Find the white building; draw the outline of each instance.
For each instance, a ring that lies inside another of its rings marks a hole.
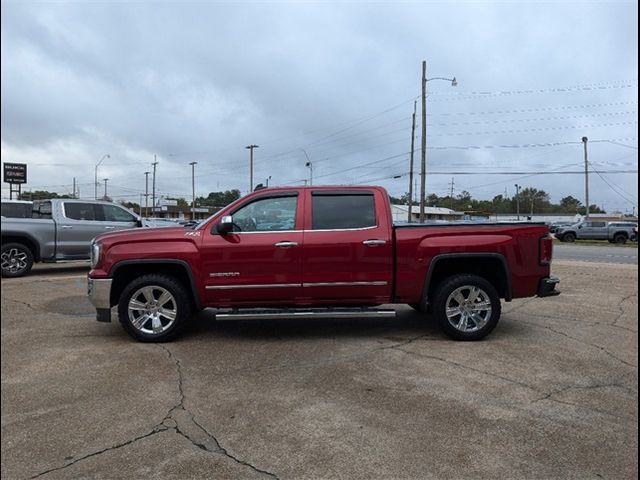
[[[462,220],[464,216],[464,213],[441,207],[425,207],[425,214],[426,220]],[[399,205],[391,204],[392,217],[394,222],[408,222],[408,205]],[[419,222],[419,206],[412,206],[412,222]]]

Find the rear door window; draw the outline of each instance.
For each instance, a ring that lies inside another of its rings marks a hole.
[[[32,204],[28,203],[1,203],[1,216],[9,218],[31,218],[32,214]]]
[[[356,194],[348,193],[343,194],[339,193],[334,193],[314,192],[312,195],[312,230],[337,230],[361,228],[376,227],[375,205],[373,193]]]
[[[89,203],[73,202],[75,203],[64,203],[64,211],[67,218],[75,220],[92,221],[98,220],[98,216],[96,210],[97,205]]]

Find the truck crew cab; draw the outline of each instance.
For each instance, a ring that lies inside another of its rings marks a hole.
[[[216,318],[249,318],[381,316],[395,315],[395,311],[377,308],[384,304],[408,304],[421,312],[432,312],[448,336],[461,340],[479,340],[492,331],[500,318],[501,299],[555,295],[558,279],[550,276],[552,241],[545,224],[420,224],[393,225],[388,194],[382,187],[315,186],[307,187],[263,189],[243,197],[193,228],[127,231],[99,235],[92,244],[92,268],[88,277],[89,298],[96,308],[98,321],[111,321],[111,308],[117,306],[119,320],[128,333],[140,341],[166,341],[178,334],[195,311],[209,307],[218,309]]]

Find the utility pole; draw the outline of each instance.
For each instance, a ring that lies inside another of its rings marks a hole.
[[[156,196],[155,198],[156,177],[156,167],[158,163],[156,159],[156,155],[154,153],[154,161],[152,164],[153,168],[152,187],[152,215],[155,210]]]
[[[151,172],[150,171],[146,171],[145,173],[144,171],[145,179],[145,195],[144,193],[145,199],[145,217],[148,217],[148,195],[149,197],[148,188],[148,176]]]
[[[453,210],[453,202],[454,184],[454,180],[453,176],[451,181],[450,198],[450,209]]]
[[[516,195],[517,213],[517,220],[520,220],[520,203],[519,194],[520,186],[517,184],[515,184],[516,191]]]
[[[250,187],[249,192],[253,192],[253,152],[254,148],[259,148],[259,146],[257,145],[252,144],[245,147],[245,148],[250,150]]]
[[[94,199],[97,200],[98,198],[98,176],[97,174],[98,170],[98,166],[102,163],[105,158],[110,158],[110,154],[105,154],[95,166],[94,177]]]
[[[269,182],[272,177],[273,176],[268,176],[266,179],[266,186],[268,189],[269,185]]]
[[[589,220],[589,196],[588,165],[588,158],[587,145],[588,139],[586,136],[581,138],[584,146],[584,152],[585,174],[585,186],[586,208],[586,219]]]
[[[77,178],[73,177],[73,192],[72,196],[75,200],[77,198],[76,193],[76,179]]]
[[[195,165],[198,163],[194,161],[189,163],[190,166],[191,164],[192,170],[192,207],[191,220],[195,220]]]
[[[426,88],[427,84],[426,71],[426,61],[422,61],[422,66],[422,119],[421,130],[422,134],[421,141],[421,163],[420,186],[419,220],[422,224],[425,220],[425,206],[426,172]]]
[[[107,197],[107,184],[108,178],[105,178],[103,179],[104,183],[104,198],[106,201]]]
[[[411,223],[412,221],[412,214],[413,192],[413,186],[414,156],[415,134],[416,113],[417,103],[417,99],[414,103],[414,109],[412,117],[411,145],[410,158],[409,185],[408,217],[408,222]]]
[[[304,165],[310,169],[310,174],[309,185],[313,185],[313,166],[311,161],[306,151],[307,150],[302,149],[303,152],[307,160],[307,161]]]

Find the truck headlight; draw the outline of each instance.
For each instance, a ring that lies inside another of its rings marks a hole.
[[[99,261],[101,252],[101,244],[99,243],[92,242],[91,247],[91,258],[90,262],[91,264],[91,268],[95,268],[97,265]]]

